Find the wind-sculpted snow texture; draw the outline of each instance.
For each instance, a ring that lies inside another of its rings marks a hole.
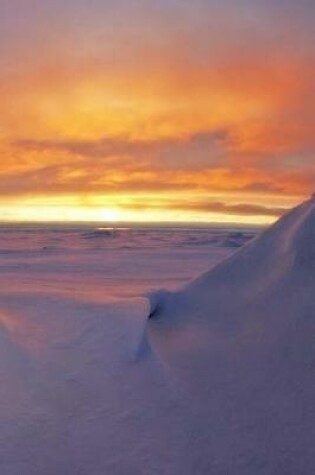
[[[315,203],[313,198],[291,212],[269,230],[208,272],[176,291],[153,291],[148,298],[140,298],[111,303],[90,293],[73,295],[65,293],[12,288],[1,291],[0,376],[0,475],[154,475],[274,475],[309,475],[315,472],[315,437],[315,298]]]

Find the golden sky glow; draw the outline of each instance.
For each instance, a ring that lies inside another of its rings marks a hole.
[[[166,221],[269,222],[314,190],[315,179],[314,88],[314,34],[315,6],[307,0],[240,0],[154,1],[46,0],[4,1],[0,5],[0,220]]]

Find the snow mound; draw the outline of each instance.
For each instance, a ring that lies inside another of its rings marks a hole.
[[[208,309],[216,303],[224,308],[235,300],[237,303],[253,301],[259,295],[273,293],[275,299],[276,288],[283,293],[290,292],[290,287],[295,288],[293,295],[302,292],[307,286],[309,298],[314,287],[315,250],[315,197],[311,198],[290,212],[260,236],[252,241],[225,261],[210,271],[202,275],[177,292],[160,291],[149,296],[151,303],[151,315],[173,313],[176,306],[178,312],[194,315],[191,306],[203,309],[205,316],[209,316]]]
[[[198,413],[201,417],[199,429],[202,434],[200,442],[201,451],[209,469],[199,473],[219,474],[223,473],[244,474],[307,474],[315,472],[315,454],[313,448],[315,437],[315,265],[315,199],[313,197],[281,219],[261,236],[224,262],[195,280],[177,292],[162,291],[151,296],[150,341],[155,350],[169,360],[195,393],[194,402],[198,401]],[[205,449],[208,442],[208,455]]]

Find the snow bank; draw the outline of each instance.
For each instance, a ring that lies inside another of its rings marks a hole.
[[[314,379],[315,357],[315,263],[314,259],[315,203],[314,198],[293,211],[255,241],[250,243],[224,262],[176,292],[161,291],[144,298],[112,303],[86,296],[0,290],[0,475],[154,475],[221,475],[312,474],[315,469],[315,386]]]

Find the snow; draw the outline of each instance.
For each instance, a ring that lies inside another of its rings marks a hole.
[[[0,304],[0,419],[0,475],[154,475],[207,475],[312,474],[315,468],[315,386],[314,379],[315,357],[315,258],[315,201],[313,197],[283,218],[274,226],[236,252],[223,245],[239,236],[223,236],[210,246],[200,244],[200,233],[195,237],[199,244],[187,245],[176,233],[162,246],[142,246],[152,240],[142,237],[138,252],[124,250],[124,258],[133,253],[135,261],[143,254],[138,285],[132,290],[142,290],[147,296],[111,301],[101,291],[103,260],[72,235],[67,250],[53,251],[54,257],[47,256],[48,250],[6,254],[0,259],[4,270],[1,279]],[[155,254],[159,264],[157,273],[165,283],[165,291],[145,282],[144,262]],[[88,291],[83,291],[83,281],[74,277],[81,261],[88,284]],[[59,270],[64,269],[67,278],[67,264],[69,281],[63,291],[64,276]],[[195,275],[199,269],[204,274],[188,282],[188,274]],[[112,248],[104,251],[107,257],[118,252]],[[129,295],[124,285],[119,289],[122,295]],[[72,274],[74,291],[69,287]],[[31,283],[26,280],[29,271]]]
[[[11,290],[13,285],[18,289],[59,292],[71,294],[88,295],[93,298],[128,297],[138,296],[166,285],[170,290],[183,284],[193,277],[212,267],[235,251],[235,241],[239,247],[256,235],[257,230],[209,229],[180,229],[136,228],[116,229],[108,228],[98,229],[91,225],[72,227],[54,226],[45,227],[41,226],[34,227],[24,226],[0,227],[0,262],[1,288]]]

